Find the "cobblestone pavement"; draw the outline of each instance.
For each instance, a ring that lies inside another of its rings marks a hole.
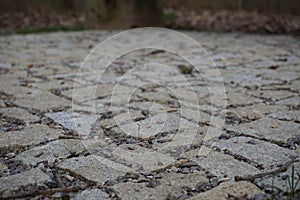
[[[216,64],[222,76],[226,92],[227,107],[222,109],[211,102],[210,93],[201,72],[194,70],[187,62],[175,55],[162,50],[142,49],[130,52],[117,58],[107,69],[97,83],[94,78],[98,74],[84,73],[78,82],[77,74],[81,62],[93,47],[114,33],[102,31],[86,31],[82,32],[0,36],[0,120],[0,198],[26,198],[105,199],[265,199],[272,194],[279,196],[287,195],[293,169],[300,172],[299,151],[300,131],[300,40],[291,36],[263,36],[259,35],[185,32],[200,43],[208,52]],[[219,113],[226,122],[220,130],[216,129],[218,137],[216,143],[206,143],[207,130],[213,126],[210,122],[212,113]],[[171,67],[171,71],[164,67],[147,66],[136,68],[148,62],[164,63]],[[197,132],[192,142],[184,143],[185,139],[196,128]],[[201,148],[209,149],[209,154],[205,156],[198,156]],[[191,99],[194,92],[199,103],[199,109]],[[74,99],[73,86],[81,97]],[[129,41],[119,40],[116,44],[121,46]],[[91,92],[95,95],[93,101],[89,101]],[[161,84],[153,84],[153,79],[159,80]],[[116,85],[120,89],[113,96]],[[172,43],[172,37],[163,39]],[[192,86],[195,92],[189,90],[188,84]],[[213,75],[207,79],[214,81]]]

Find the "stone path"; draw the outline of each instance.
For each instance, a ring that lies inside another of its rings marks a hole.
[[[203,73],[192,68],[189,63],[178,56],[163,50],[143,49],[132,51],[115,59],[103,73],[101,79],[91,69],[96,68],[105,69],[100,63],[89,66],[90,62],[85,62],[87,71],[80,72],[80,63],[96,45],[115,33],[102,31],[86,31],[82,32],[0,36],[0,43],[0,179],[0,198],[30,197],[34,199],[60,197],[67,199],[203,199],[265,199],[272,194],[279,198],[287,195],[290,190],[287,181],[291,179],[292,171],[300,172],[299,152],[300,131],[300,40],[289,36],[264,36],[258,35],[184,32],[202,44],[218,67],[227,95],[219,99],[227,103],[226,107],[220,107],[212,101],[207,81],[218,82],[215,76],[202,77]],[[218,115],[225,122],[219,130],[211,121],[213,115]],[[235,176],[244,177],[257,175],[258,178],[242,181],[235,181]],[[285,171],[274,173],[280,168],[290,161],[294,161]],[[117,40],[114,44],[117,48],[129,43],[125,40]],[[171,43],[176,41],[166,35],[161,40]],[[106,49],[104,53],[108,55],[114,50]],[[204,148],[208,154],[204,156],[200,153]],[[267,172],[274,172],[267,176],[258,176]],[[210,134],[219,136],[212,140]],[[158,64],[144,65],[151,62]],[[166,64],[168,68],[159,64]]]

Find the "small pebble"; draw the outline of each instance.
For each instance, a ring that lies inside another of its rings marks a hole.
[[[55,181],[51,180],[49,180],[44,183],[51,188],[55,188],[59,186],[58,185]]]
[[[135,144],[136,142],[136,140],[132,138],[128,138],[126,141],[127,144]]]
[[[11,158],[13,158],[17,155],[14,153],[8,153],[7,152],[6,157]]]
[[[128,150],[134,150],[134,146],[128,146]]]
[[[116,184],[117,182],[114,180],[107,180],[105,184],[105,185],[110,186],[112,186]]]
[[[203,192],[208,190],[213,187],[210,185],[212,184],[206,183],[202,185],[198,188],[198,191]]]
[[[147,187],[154,188],[159,185],[161,185],[161,182],[159,180],[153,179],[145,186]]]
[[[178,168],[174,166],[172,166],[171,169],[172,172],[177,172],[178,170]]]
[[[151,171],[140,171],[140,175],[141,174],[145,176],[147,176],[151,175]]]
[[[180,170],[181,173],[186,174],[192,173],[191,172],[190,168],[183,168]]]
[[[213,187],[217,186],[218,184],[218,178],[216,177],[214,177],[210,179],[210,181]]]
[[[213,173],[207,171],[206,173],[206,177],[210,179],[214,177],[216,177],[216,176],[212,174]]]
[[[230,135],[226,133],[222,133],[219,137],[219,139],[229,139],[230,137]]]
[[[142,110],[141,112],[144,116],[148,116],[149,114],[149,110]]]
[[[153,177],[156,179],[159,179],[163,177],[163,174],[161,173],[159,173]]]
[[[146,178],[151,179],[155,178],[153,177],[155,176],[149,175],[147,176],[146,177]]]
[[[126,174],[126,178],[137,179],[139,178],[139,174],[137,173],[135,173],[131,172],[133,173],[128,173]]]
[[[189,161],[186,159],[180,159],[180,163],[183,164],[187,163]]]
[[[163,166],[163,163],[160,161],[158,161],[157,164],[159,166]]]
[[[77,153],[78,152],[74,149],[72,149],[68,152],[72,155],[76,155]]]
[[[57,153],[53,153],[54,158],[55,157],[59,157],[59,154]]]

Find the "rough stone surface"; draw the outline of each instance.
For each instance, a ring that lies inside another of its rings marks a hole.
[[[235,126],[228,128],[228,130],[234,131],[238,133],[256,137],[280,143],[285,143],[291,138],[296,136],[300,127],[300,124],[298,123],[291,122],[278,120],[267,117],[265,117],[246,124]]]
[[[276,101],[277,100],[285,99],[291,97],[293,97],[295,94],[291,92],[283,90],[257,90],[253,92],[249,92],[251,95],[260,98],[270,100]]]
[[[296,152],[289,149],[286,149],[274,144],[269,143],[259,140],[248,137],[234,137],[228,140],[220,140],[216,146],[223,151],[227,151],[231,154],[247,159],[255,165],[260,166],[266,169],[270,167],[275,167],[283,164],[290,160],[294,159],[294,158],[299,156]]]
[[[171,113],[165,113],[161,114],[157,114],[152,117],[144,120],[139,120],[140,128],[138,124],[134,122],[122,125],[122,123],[119,127],[115,128],[112,128],[113,133],[116,134],[128,134],[128,132],[131,137],[132,136],[144,139],[150,138],[155,136],[159,134],[167,133],[176,131],[180,128],[185,129],[193,128],[197,128],[197,124],[190,122],[183,118],[181,118],[175,114]]]
[[[232,112],[236,118],[235,120],[243,121],[254,120],[261,118],[268,114],[278,111],[285,111],[286,109],[285,107],[281,106],[271,105],[267,105],[263,103],[257,103],[259,104],[254,104],[250,106],[241,107],[230,109],[228,109],[227,114],[228,117],[232,116],[231,115]]]
[[[72,154],[80,154],[83,150],[84,152],[85,148],[83,144],[82,144],[80,140],[68,139],[61,139],[63,140],[58,140],[54,141],[42,146],[38,146],[23,152],[15,157],[16,160],[20,160],[24,163],[28,164],[29,165],[35,165],[43,161],[46,161],[51,164],[52,163],[57,159],[62,159],[67,157],[71,155]]]
[[[52,129],[47,126],[43,125],[30,125],[19,131],[3,132],[1,133],[0,144],[1,155],[12,151],[16,151],[26,147],[30,145],[36,145],[42,142],[43,142],[56,139],[61,135],[62,131],[56,129]]]
[[[68,171],[73,174],[77,176],[81,177],[89,181],[104,183],[106,181],[112,179],[116,179],[121,176],[125,176],[126,172],[134,171],[130,168],[125,166],[126,165],[119,164],[108,159],[103,157],[90,155],[90,156],[69,159],[60,164],[59,167],[64,170]]]
[[[300,103],[300,98],[298,95],[297,97],[293,97],[281,100],[276,102],[276,104],[281,105],[283,105],[293,107],[298,107],[300,105],[299,101]]]
[[[27,124],[36,122],[40,120],[38,116],[30,114],[27,110],[21,108],[13,107],[7,107],[9,108],[4,108],[0,109],[0,113],[4,116],[17,119],[22,121],[26,123]]]
[[[104,192],[99,189],[92,189],[90,190],[86,190],[78,194],[74,199],[77,200],[87,200],[85,199],[94,200],[100,200],[98,199],[105,200],[109,200],[108,194]]]
[[[131,33],[130,37],[112,40],[110,44],[93,50],[98,44],[118,32],[102,31],[61,32],[53,33],[18,35],[0,35],[0,189],[5,188],[7,196],[15,193],[22,198],[47,199],[46,195],[34,195],[28,197],[20,191],[13,191],[36,182],[48,180],[43,189],[81,186],[84,191],[68,192],[57,192],[51,195],[56,198],[67,198],[88,199],[92,198],[113,199],[117,198],[124,199],[242,199],[256,194],[270,198],[270,185],[274,176],[274,184],[278,190],[278,199],[287,199],[287,192],[283,185],[291,171],[290,165],[288,171],[247,182],[236,182],[221,183],[237,176],[255,175],[276,170],[284,164],[299,157],[300,134],[299,103],[300,59],[299,38],[287,35],[256,35],[237,33],[227,33],[183,32],[202,45],[209,55],[201,47],[199,52],[196,43],[191,44],[169,34],[157,34],[154,30],[147,39],[155,39],[144,45],[150,47],[161,45],[167,49],[136,48],[148,40],[138,38],[144,33]],[[103,62],[103,57],[113,60],[110,64]],[[170,51],[167,46],[179,44],[176,48]],[[299,161],[295,160],[294,166],[299,172]],[[190,59],[195,59],[196,67],[191,66]],[[126,54],[117,52],[127,47]],[[9,188],[13,180],[22,180],[16,183]],[[33,188],[24,188],[30,193]],[[260,187],[260,192],[252,183]]]
[[[288,121],[297,122],[299,123],[300,121],[300,111],[280,111],[272,113],[268,116],[275,119],[284,120]]]
[[[199,153],[197,150],[193,150],[187,153],[187,155],[191,156],[198,164],[206,170],[211,172],[213,174],[220,178],[229,178],[233,179],[236,176],[241,176],[254,175],[259,173],[259,170],[253,166],[242,161],[235,160],[234,157],[218,152],[214,151],[213,150],[207,158],[198,158],[197,155]]]
[[[117,158],[117,160],[122,161],[126,163],[134,165],[136,169],[140,169],[150,171],[161,170],[167,167],[176,161],[171,157],[165,154],[160,153],[155,151],[150,151],[147,149],[139,146],[133,147],[133,150],[129,150],[130,147],[126,146],[118,146],[111,154]]]
[[[232,198],[239,199],[248,199],[253,198],[255,194],[259,194],[263,192],[253,184],[248,182],[243,181],[241,182],[227,182],[223,183],[216,187],[206,192],[200,194],[194,197],[190,198],[191,200],[210,199],[228,199]]]
[[[39,169],[35,168],[32,169],[19,174],[16,174],[11,176],[1,177],[0,180],[0,193],[4,198],[10,194],[21,189],[33,187],[40,186],[44,185],[45,182],[50,180],[50,177]]]
[[[71,103],[70,101],[57,96],[48,92],[39,92],[37,93],[32,93],[25,96],[22,96],[22,98],[19,98],[14,101],[15,104],[21,107],[23,107],[31,109],[35,109],[40,111],[43,112],[54,109],[68,106],[71,107]]]
[[[112,187],[118,196],[125,200],[137,200],[141,198],[154,200],[157,199],[161,200],[170,198],[173,199],[182,198],[186,192],[187,188],[192,189],[205,184],[208,183],[208,179],[200,173],[195,173],[186,175],[182,174],[171,173],[163,176],[163,178],[159,180],[160,184],[155,187],[147,187],[148,183],[134,183],[130,182],[118,184]]]
[[[67,129],[74,131],[81,135],[87,135],[90,133],[91,127],[91,126],[95,121],[96,120],[94,116],[87,115],[83,113],[71,112],[57,112],[55,113],[52,112],[44,114],[48,117],[52,119],[57,123],[61,125]],[[76,128],[75,121],[73,120],[77,120],[77,126]]]

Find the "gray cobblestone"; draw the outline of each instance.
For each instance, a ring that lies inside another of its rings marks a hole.
[[[50,180],[50,177],[37,168],[34,168],[30,170],[22,173],[10,176],[2,177],[0,179],[0,194],[4,196],[2,197],[8,196],[12,193],[22,189],[39,186],[43,186],[46,181]]]
[[[2,155],[6,153],[20,150],[30,145],[37,145],[42,142],[58,139],[59,136],[61,135],[62,131],[54,129],[52,129],[44,125],[30,125],[19,131],[3,132],[1,134],[0,147],[0,151]]]
[[[81,64],[91,50],[90,45],[96,46],[101,41],[117,32],[103,31],[83,31],[81,32],[33,34],[25,35],[4,35],[0,37],[0,131],[0,198],[14,194],[24,197],[26,191],[36,199],[48,199],[45,195],[34,195],[35,186],[41,189],[81,187],[83,191],[66,192],[71,198],[80,199],[179,199],[194,199],[251,198],[254,194],[269,195],[273,177],[275,186],[280,190],[278,198],[286,198],[286,179],[291,173],[291,165],[286,172],[274,173],[292,159],[299,159],[299,130],[300,126],[299,109],[299,63],[299,38],[287,35],[257,35],[233,33],[184,32],[203,45],[218,68],[221,78],[211,67],[215,65],[200,57],[204,51],[198,52],[196,46],[181,42],[175,53],[149,48],[130,51],[123,55],[118,55],[109,66],[104,66],[95,50],[89,56],[95,56],[95,61],[87,59]],[[142,43],[135,33],[130,38],[115,40],[102,51],[104,57],[111,57],[120,49]],[[176,43],[178,39],[162,33],[150,46],[155,44],[168,45]],[[273,172],[269,175],[244,182],[234,182],[235,176],[261,175],[266,172]],[[196,59],[200,69],[190,68],[190,64],[179,55],[184,52]],[[215,86],[224,83],[226,96],[221,95],[221,90],[214,91],[209,85]],[[61,198],[66,193],[54,192],[53,197]],[[294,166],[299,172],[299,160],[295,160]],[[205,150],[209,151],[206,155],[200,154]],[[224,127],[221,119],[225,119]],[[220,105],[226,101],[227,105]],[[277,60],[284,57],[283,61]]]

